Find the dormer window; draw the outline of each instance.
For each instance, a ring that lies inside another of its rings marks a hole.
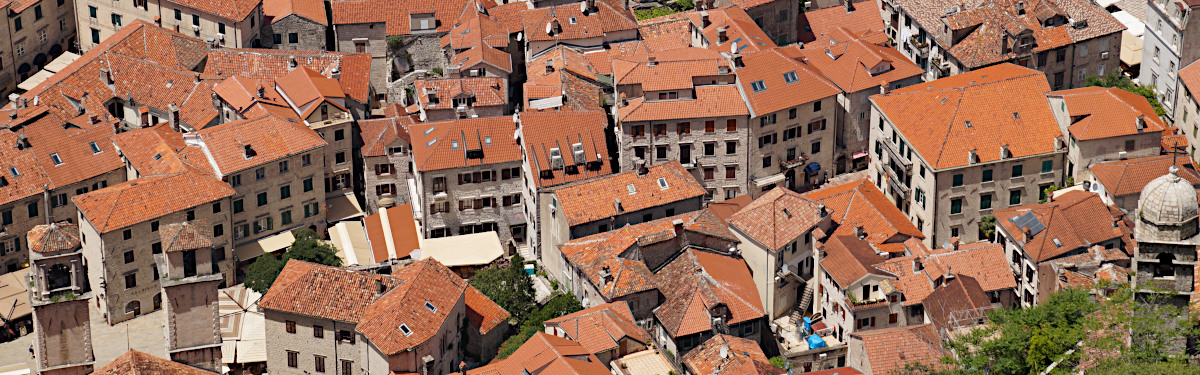
[[[414,33],[421,32],[430,32],[435,30],[437,26],[436,23],[437,23],[433,13],[418,13],[416,14],[410,14],[410,31]]]

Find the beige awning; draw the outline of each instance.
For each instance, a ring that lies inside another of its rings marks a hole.
[[[18,84],[19,89],[28,91],[33,89],[54,75],[55,73],[45,70],[40,70],[25,80]]]
[[[11,320],[32,314],[32,309],[29,302],[29,297],[26,286],[27,285],[26,276],[30,273],[30,268],[25,268],[14,272],[0,275],[0,317]],[[0,322],[0,328],[4,324]]]
[[[336,224],[329,229],[330,240],[337,252],[337,256],[343,260],[344,264],[349,266],[356,265],[367,265],[377,263],[372,254],[370,245],[367,241],[366,233],[361,222],[355,221],[344,221]]]
[[[74,53],[68,52],[63,52],[61,55],[53,60],[42,68],[45,70],[56,73],[64,69],[70,64],[80,57],[80,55]]]
[[[419,259],[434,258],[448,267],[471,266],[479,266],[489,264],[505,254],[505,250],[496,232],[490,231],[486,232],[428,239],[421,240],[421,248],[413,253],[413,258]]]
[[[255,242],[242,245],[236,247],[234,253],[235,257],[240,261],[247,261],[261,255],[283,249],[291,245],[295,240],[294,236],[289,230],[278,234],[263,238]]]
[[[358,201],[355,193],[349,193],[344,195],[326,199],[327,213],[327,218],[328,222],[335,222],[352,218],[364,216],[364,213]]]

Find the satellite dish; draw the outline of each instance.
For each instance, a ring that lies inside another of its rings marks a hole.
[[[731,45],[730,49],[731,49],[730,53],[738,53],[737,42],[732,42]]]
[[[728,347],[722,346],[720,349],[719,354],[722,359],[724,359],[728,358]]]
[[[422,111],[419,115],[419,117],[420,121],[424,122],[427,121],[426,114]]]
[[[523,37],[523,33],[522,32],[518,32],[516,35],[516,40],[518,41],[522,41]]]
[[[551,22],[547,22],[545,27],[546,31],[545,31],[547,35],[553,35],[552,33],[553,29],[552,24]]]
[[[584,14],[585,16],[588,12],[588,5],[586,1],[582,1],[578,4],[580,4],[580,12]]]

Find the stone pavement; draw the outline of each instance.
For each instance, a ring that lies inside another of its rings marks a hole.
[[[155,311],[113,326],[108,325],[103,318],[94,301],[89,300],[93,347],[93,353],[96,359],[95,368],[101,367],[123,354],[131,348],[162,358],[169,358],[166,349],[166,341],[164,328],[165,322],[163,310]],[[0,345],[0,367],[26,362],[31,369],[35,362],[28,352],[35,336],[30,334]]]

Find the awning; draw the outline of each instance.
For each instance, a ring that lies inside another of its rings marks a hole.
[[[0,367],[0,375],[27,375],[31,373],[30,367],[23,362],[19,364],[9,365]]]
[[[46,70],[40,70],[25,80],[18,84],[18,88],[24,90],[29,91],[35,88],[43,82],[53,76],[54,73]]]
[[[14,320],[32,314],[32,309],[29,302],[29,296],[26,287],[27,283],[25,279],[30,272],[30,268],[25,268],[20,270],[5,274],[0,276],[0,317],[9,320]],[[0,322],[0,327],[4,326],[1,320]]]
[[[62,52],[62,46],[58,44],[54,44],[48,51],[49,55],[56,55]]]
[[[515,225],[519,225],[527,223],[524,213],[520,212],[515,212],[510,214],[506,218],[507,222],[510,226]]]
[[[781,173],[764,177],[755,180],[755,184],[760,187],[763,186],[780,182],[785,179],[785,175]]]
[[[807,165],[804,170],[805,172],[810,174],[815,173],[821,170],[821,166],[817,163],[814,162]]]
[[[64,52],[44,67],[43,69],[53,72],[58,72],[65,68],[80,57],[80,55],[69,52]],[[51,54],[54,54],[54,47],[52,47]]]
[[[248,261],[261,255],[283,249],[291,245],[295,240],[294,235],[289,231],[285,231],[271,236],[260,239],[254,242],[235,247],[234,255],[240,261]]]
[[[340,196],[331,198],[327,198],[326,202],[327,208],[327,218],[329,222],[334,222],[363,216],[363,211],[357,200],[356,194],[351,193]]]
[[[448,267],[467,266],[477,266],[489,264],[505,254],[505,250],[496,232],[486,232],[429,239],[423,239],[419,252],[413,251],[414,257],[419,259],[434,258]]]
[[[562,106],[564,101],[562,96],[558,96],[554,97],[541,99],[529,100],[529,108],[537,110],[553,108]]]
[[[330,228],[329,233],[331,241],[337,252],[338,257],[342,259],[345,265],[363,265],[374,264],[378,262],[372,255],[370,246],[367,240],[365,232],[362,223],[357,221],[345,221],[336,224]]]
[[[857,159],[865,157],[868,155],[868,151],[860,151],[852,154],[852,159]]]

